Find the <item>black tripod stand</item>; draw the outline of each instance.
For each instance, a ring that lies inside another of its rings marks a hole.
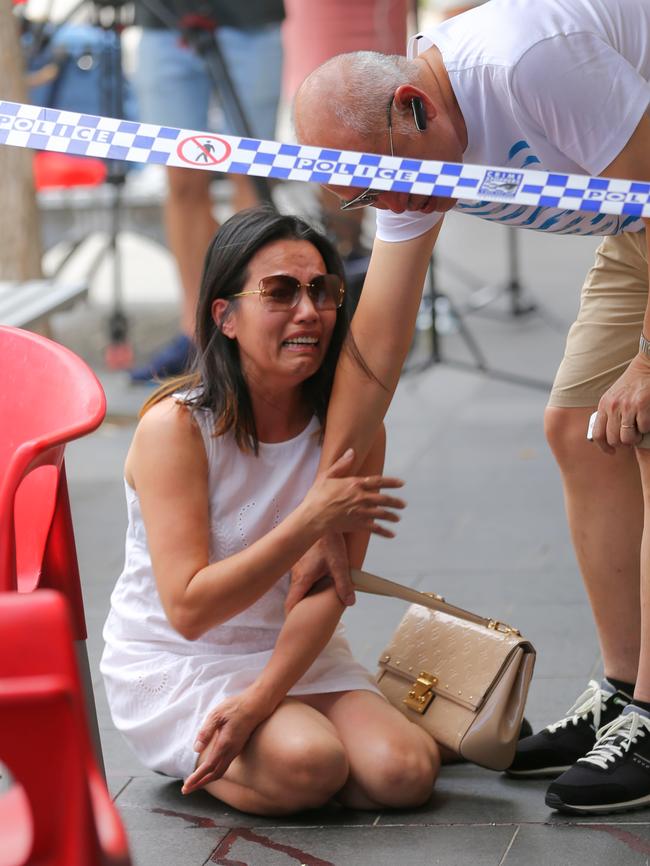
[[[114,0],[108,4],[100,0],[80,0],[53,29],[47,30],[41,25],[34,28],[31,56],[36,56],[56,31],[63,27],[85,6],[90,9],[90,24],[105,32],[101,48],[89,50],[75,61],[81,69],[89,69],[95,64],[99,64],[99,114],[123,119],[125,99],[122,67],[121,34],[125,26],[130,23],[130,13],[125,0]],[[128,325],[123,306],[122,262],[119,241],[121,227],[123,190],[126,177],[125,163],[115,160],[106,160],[106,182],[111,190],[110,205],[110,220],[107,239],[101,246],[86,270],[85,281],[91,283],[105,257],[110,255],[113,268],[112,276],[113,302],[108,322],[108,344],[105,351],[105,361],[110,368],[125,368],[131,366],[133,354],[127,338]],[[86,231],[68,242],[68,247],[51,274],[52,279],[58,277],[90,237]]]
[[[491,379],[546,391],[550,390],[550,383],[530,377],[491,368],[480,347],[467,325],[461,312],[448,295],[438,291],[435,272],[436,260],[432,254],[427,273],[423,298],[423,312],[429,311],[430,351],[427,360],[409,365],[404,372],[408,374],[419,373],[437,364],[444,364],[460,369],[480,373]],[[443,357],[442,344],[443,340],[439,320],[442,310],[447,319],[451,322],[469,351],[472,361],[455,360]]]
[[[517,318],[537,311],[538,307],[536,303],[525,297],[520,277],[520,261],[517,229],[505,227],[508,272],[505,281],[500,284],[482,285],[459,264],[450,259],[439,257],[446,269],[454,273],[468,286],[476,285],[463,308],[466,314],[478,313],[495,318]],[[488,311],[488,306],[503,297],[506,301],[506,310]]]

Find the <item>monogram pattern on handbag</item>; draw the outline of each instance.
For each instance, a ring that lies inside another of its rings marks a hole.
[[[518,631],[509,626],[448,604],[440,597],[423,593],[366,572],[352,571],[352,579],[357,590],[413,601],[379,659],[378,685],[390,703],[414,723],[432,735],[436,741],[469,760],[491,769],[505,769],[513,758],[535,659],[535,649]]]

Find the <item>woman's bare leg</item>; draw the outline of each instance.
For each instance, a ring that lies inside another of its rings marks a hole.
[[[345,749],[350,768],[349,778],[336,797],[340,802],[350,807],[359,809],[398,808],[419,806],[429,799],[440,765],[439,749],[431,737],[404,717],[382,697],[370,691],[349,691],[300,698],[320,711],[332,724]]]
[[[260,815],[284,815],[325,805],[345,784],[350,770],[344,747],[333,725],[318,710],[288,697],[269,718],[258,727],[243,751],[233,762],[223,778],[206,785],[204,789],[217,798],[242,811]]]

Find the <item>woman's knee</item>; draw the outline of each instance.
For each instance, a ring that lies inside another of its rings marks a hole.
[[[316,738],[294,736],[283,744],[277,755],[278,776],[277,783],[286,806],[292,811],[319,807],[325,804],[345,785],[350,771],[348,759],[342,743],[333,736],[323,736]]]
[[[380,744],[373,761],[373,771],[366,784],[368,796],[379,804],[390,807],[409,807],[421,805],[429,798],[440,768],[440,757],[436,743],[425,735],[413,737],[411,743],[400,740],[387,740]]]

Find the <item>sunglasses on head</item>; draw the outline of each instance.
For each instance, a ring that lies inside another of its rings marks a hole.
[[[271,311],[286,311],[294,308],[299,304],[302,288],[306,289],[307,293],[315,308],[320,311],[336,310],[342,305],[345,291],[342,278],[336,274],[323,274],[313,277],[309,283],[303,284],[294,276],[283,274],[279,274],[264,277],[260,280],[258,290],[241,292],[235,294],[230,297],[238,297],[249,295],[258,294],[263,305]]]

